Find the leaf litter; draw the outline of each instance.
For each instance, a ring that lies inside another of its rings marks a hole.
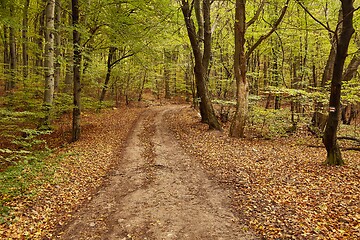
[[[230,139],[225,132],[207,131],[207,126],[199,122],[199,116],[193,109],[185,108],[181,112],[167,117],[167,122],[185,150],[201,163],[211,176],[232,191],[231,197],[234,213],[248,225],[267,239],[360,239],[360,191],[359,186],[360,156],[358,152],[349,151],[342,153],[347,161],[347,166],[337,167],[329,167],[322,164],[326,154],[324,149],[307,147],[304,143],[318,141],[312,138],[300,139],[298,137],[282,138],[270,141],[258,139]],[[102,184],[118,159],[123,144],[134,123],[143,110],[142,108],[123,108],[116,110],[106,110],[97,115],[89,114],[83,117],[83,135],[81,140],[56,151],[47,161],[48,163],[59,162],[53,181],[43,184],[36,196],[25,196],[6,202],[12,220],[0,225],[0,236],[5,239],[52,239],[55,232],[72,219],[72,214],[84,203],[91,200],[92,196]]]
[[[37,194],[34,196],[25,195],[14,199],[6,199],[7,196],[1,196],[1,200],[5,202],[5,207],[10,209],[9,215],[7,221],[0,225],[0,236],[4,239],[54,239],[54,233],[64,225],[71,220],[73,212],[77,209],[84,203],[92,199],[90,198],[104,182],[108,174],[117,163],[121,150],[132,127],[144,108],[129,108],[123,107],[118,109],[110,109],[104,110],[99,114],[83,114],[82,121],[82,135],[80,140],[57,150],[47,159],[45,160],[49,167],[58,164],[51,182],[47,182],[40,186],[37,186]],[[69,131],[70,127],[61,126]]]
[[[208,131],[206,124],[200,123],[198,113],[192,109],[187,108],[181,112],[168,117],[168,123],[185,150],[204,165],[210,175],[222,182],[224,187],[232,189],[232,205],[235,212],[247,224],[266,239],[360,239],[360,152],[348,151],[342,153],[347,162],[346,166],[336,167],[330,167],[323,164],[327,152],[322,148],[314,148],[308,147],[303,143],[315,142],[319,145],[318,140],[308,136],[296,136],[272,140],[254,139],[236,139],[228,137],[227,132]]]

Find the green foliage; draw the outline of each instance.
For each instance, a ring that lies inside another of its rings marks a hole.
[[[53,182],[53,176],[57,167],[57,163],[45,163],[45,158],[49,156],[50,151],[43,151],[39,152],[34,152],[30,155],[27,156],[21,161],[16,162],[16,164],[9,167],[4,171],[0,173],[0,183],[1,181],[0,190],[0,223],[4,223],[10,221],[11,217],[9,214],[10,209],[6,206],[6,202],[18,197],[29,197],[33,196],[37,194],[37,189],[42,189],[40,188],[36,187],[45,183],[49,183]]]
[[[8,222],[8,220],[10,217],[10,208],[7,206],[3,206],[0,201],[0,224],[4,224],[4,223]]]
[[[33,151],[41,145],[41,149],[42,148],[46,150],[46,142],[40,139],[40,136],[46,134],[50,134],[52,131],[44,130],[40,130],[36,128],[36,124],[39,122],[39,118],[42,116],[42,112],[19,111],[9,110],[4,108],[0,108],[0,126],[1,130],[0,135],[1,141],[5,144],[0,150],[0,164],[8,165],[14,164],[19,161],[25,160],[29,158],[33,155]]]
[[[50,134],[52,131],[45,131],[30,129],[24,129],[21,131],[23,134],[19,136],[10,135],[8,138],[15,138],[10,142],[17,147],[11,149],[7,148],[0,148],[0,163],[6,165],[8,164],[13,165],[20,161],[27,161],[33,158],[33,155],[39,153],[34,152],[38,145],[44,145],[40,147],[44,152],[49,151],[46,144],[46,141],[39,139],[39,135]]]
[[[349,103],[354,104],[360,103],[360,87],[359,80],[355,78],[348,82],[344,82],[342,86],[343,86],[342,95],[343,104],[345,105]]]
[[[53,113],[55,118],[60,117],[62,114],[71,112],[72,110],[72,106],[73,102],[72,95],[65,93],[58,93],[55,98],[54,101],[54,106]]]
[[[253,106],[249,113],[249,117],[250,129],[252,130],[261,137],[268,138],[270,139],[275,137],[279,137],[286,136],[293,125],[290,118],[291,114],[289,110],[285,109],[278,110],[270,109],[266,109],[262,107]]]
[[[230,101],[219,99],[215,99],[211,102],[215,104],[219,104],[225,106],[234,106],[232,107],[236,106],[236,102],[234,101]]]
[[[297,101],[302,103],[300,104],[310,106],[315,102],[324,104],[325,106],[328,102],[328,93],[326,93],[317,88],[311,87],[308,91],[300,89],[295,89],[282,87],[278,87],[268,86],[264,93],[266,94],[270,94],[280,96],[289,100]]]
[[[38,136],[46,134],[49,134],[53,131],[47,130],[25,129],[22,129],[21,131],[22,133],[21,137],[18,137],[14,140],[11,142],[13,143],[20,147],[22,149],[30,150],[33,149],[34,146],[37,145],[44,143],[46,144],[47,143],[43,140],[39,140],[38,137]]]

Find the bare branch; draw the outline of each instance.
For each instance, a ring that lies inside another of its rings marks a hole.
[[[249,57],[256,48],[265,40],[274,32],[282,21],[284,17],[288,7],[290,0],[287,0],[284,7],[283,8],[281,13],[279,17],[272,27],[272,29],[266,34],[261,36],[253,46],[247,51],[246,55],[246,59],[250,58]]]
[[[135,55],[135,53],[131,53],[127,54],[121,57],[115,61],[111,63],[110,68],[112,68],[118,63],[122,60],[130,57]]]
[[[296,1],[311,18],[322,26],[328,31],[334,34],[335,35],[336,35],[336,31],[331,30],[329,27],[329,26],[326,25],[319,20],[313,15],[310,12],[299,0],[296,0]]]
[[[246,25],[246,29],[252,25],[252,24],[256,22],[259,17],[261,12],[263,9],[265,4],[265,0],[262,0],[261,4],[260,5],[252,19],[247,22]]]

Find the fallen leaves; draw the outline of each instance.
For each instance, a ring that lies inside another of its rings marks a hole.
[[[71,144],[57,151],[45,161],[50,165],[55,162],[59,162],[52,181],[36,187],[37,193],[35,196],[23,196],[22,198],[12,199],[6,202],[6,207],[9,207],[9,222],[0,225],[0,236],[4,239],[54,239],[57,229],[61,229],[71,219],[73,211],[82,204],[90,199],[93,192],[102,185],[107,175],[120,158],[121,149],[133,124],[143,110],[142,108],[124,108],[126,107],[115,110],[105,110],[100,114],[88,114],[82,118],[82,137],[80,141]]]
[[[326,154],[324,149],[307,147],[303,145],[315,139],[283,138],[271,141],[255,139],[231,139],[226,134],[207,130],[207,126],[200,123],[198,115],[189,108],[178,114],[167,116],[168,121],[186,151],[202,163],[211,176],[222,182],[224,187],[232,189],[231,197],[234,210],[239,218],[267,239],[360,239],[360,153],[348,151],[343,153],[348,162],[346,166],[338,167],[329,167],[322,164]],[[121,148],[133,123],[138,117],[142,109],[125,109],[108,110],[98,115],[89,115],[84,119],[83,137],[80,141],[67,146],[49,158],[47,162],[59,161],[60,163],[54,174],[54,181],[38,186],[36,196],[13,199],[7,203],[11,221],[0,225],[0,236],[5,239],[22,239],[26,238],[37,239],[55,239],[56,229],[61,229],[72,217],[73,210],[91,199],[91,193],[100,187],[112,167],[120,158]],[[153,147],[149,141],[143,141],[147,146],[150,160]],[[146,130],[149,134],[153,132],[153,127],[149,126]]]
[[[207,125],[199,123],[199,118],[196,112],[189,108],[178,114],[168,117],[168,122],[185,149],[204,165],[211,175],[215,176],[225,185],[233,190],[232,199],[234,208],[240,219],[244,219],[251,227],[267,239],[360,239],[360,153],[348,151],[342,154],[348,161],[346,166],[338,167],[329,167],[322,164],[326,155],[325,150],[311,148],[303,145],[318,140],[308,137],[301,139],[297,137],[276,139],[271,141],[255,139],[231,139],[225,134],[207,130]]]

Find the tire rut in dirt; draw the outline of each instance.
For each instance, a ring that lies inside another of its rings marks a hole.
[[[164,239],[168,240],[177,239],[238,239],[257,239],[251,234],[245,232],[245,228],[230,210],[229,193],[213,181],[208,179],[205,171],[185,152],[172,135],[164,122],[164,118],[173,111],[179,111],[179,106],[168,106],[157,108],[151,108],[140,118],[129,139],[119,166],[114,175],[109,178],[108,185],[95,196],[90,203],[77,213],[74,222],[69,225],[61,239]]]

